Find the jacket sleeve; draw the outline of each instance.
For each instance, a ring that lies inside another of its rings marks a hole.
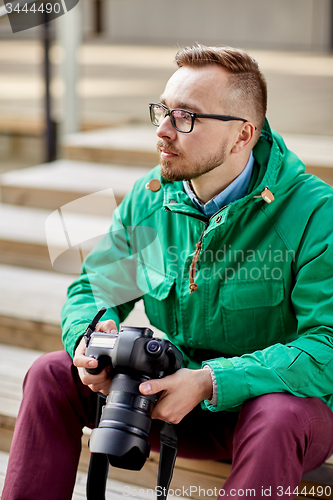
[[[333,403],[333,239],[333,209],[332,196],[327,202],[315,210],[309,219],[293,263],[293,271],[295,282],[290,298],[294,309],[298,324],[297,339],[287,344],[275,344],[263,350],[227,359],[221,358],[205,362],[214,370],[218,388],[218,406],[211,406],[208,401],[202,402],[203,407],[212,411],[218,411],[236,408],[246,400],[268,393],[285,392],[302,397],[319,397],[332,407]]]
[[[75,350],[86,328],[101,307],[105,306],[108,309],[101,320],[113,319],[117,325],[124,320],[134,306],[135,302],[140,299],[142,292],[136,287],[136,252],[133,246],[133,232],[130,225],[130,197],[127,197],[114,213],[113,220],[109,231],[85,259],[80,277],[74,281],[68,290],[66,302],[62,310],[62,320],[63,342],[66,349],[72,357]]]

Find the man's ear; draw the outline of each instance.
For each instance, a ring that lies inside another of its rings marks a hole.
[[[244,122],[244,123],[237,139],[231,151],[233,153],[238,153],[244,149],[252,140],[255,134],[256,129],[252,122]]]

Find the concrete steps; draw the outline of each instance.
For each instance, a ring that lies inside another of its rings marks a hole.
[[[73,281],[73,277],[54,272],[49,272],[33,269],[21,268],[14,266],[0,265],[0,343],[42,351],[51,351],[63,348],[61,341],[60,315],[62,306],[66,298],[66,292],[69,285]]]
[[[72,211],[94,215],[110,215],[110,209],[113,210],[115,203],[119,204],[125,195],[139,178],[148,172],[148,167],[135,168],[127,165],[105,165],[80,161],[62,160],[25,169],[6,172],[0,176],[0,198],[2,203],[54,210],[85,196],[97,193],[92,203],[87,199],[68,208]],[[113,203],[110,208],[110,199],[113,195]]]
[[[137,180],[149,170],[148,166],[136,167],[123,165],[106,165],[65,159],[48,164],[44,164],[22,170],[8,172],[0,176],[0,343],[43,351],[61,349],[60,311],[65,299],[68,286],[80,271],[82,260],[91,249],[108,231],[111,221],[113,211]],[[149,325],[141,304],[133,313],[129,321],[142,326]]]
[[[126,127],[111,128],[88,132],[83,132],[67,135],[62,143],[62,152],[64,157],[70,159],[97,162],[122,164],[138,166],[147,166],[152,167],[158,164],[159,160],[156,148],[156,129],[151,125],[134,125]]]
[[[9,112],[2,108],[0,114],[0,137],[1,167],[4,172],[3,163],[13,164],[13,158],[17,162],[24,162],[29,165],[33,165],[42,161],[45,157],[45,118],[43,113],[26,109],[20,106],[20,110],[16,107]],[[81,131],[95,130],[97,129],[123,126],[132,122],[132,120],[129,116],[122,113],[109,113],[103,117],[90,114],[88,120],[83,118],[80,125]]]
[[[315,175],[321,178],[330,185],[333,185],[333,138],[329,136],[309,136],[293,134],[282,134],[288,148],[300,157],[299,158],[305,163],[307,172]]]
[[[112,212],[110,202],[110,216],[103,216],[89,215],[72,212],[65,207],[53,212],[47,210],[4,204],[0,204],[0,263],[50,271],[54,269],[62,273],[79,274],[81,268],[82,260],[93,247],[107,232],[111,222]]]
[[[11,137],[16,136],[28,137],[35,136],[40,137],[44,135],[45,131],[45,117],[35,112],[22,111],[18,112],[18,110],[9,113],[2,110],[0,117],[0,134],[11,136]],[[81,131],[98,130],[104,127],[105,128],[117,127],[127,125],[131,123],[132,119],[128,116],[118,113],[109,113],[107,117],[102,120],[100,116],[95,118],[90,116],[89,120],[84,119],[80,125]]]
[[[133,186],[135,181],[148,171],[149,167],[132,167],[124,164],[113,166],[67,160],[60,160],[53,163],[3,174],[0,179],[0,291],[0,375],[4,382],[0,389],[0,451],[9,452],[22,392],[22,384],[25,373],[36,358],[44,352],[62,349],[60,319],[61,309],[65,301],[67,289],[81,266],[81,259],[108,230],[114,209]],[[85,498],[86,473],[90,455],[86,437],[83,441],[83,449],[77,483],[73,499]],[[140,301],[125,323],[139,326],[150,326]],[[107,498],[121,495],[110,478],[107,488]],[[149,474],[156,478],[156,460],[150,463]],[[55,257],[65,255],[60,265]],[[118,470],[110,476],[118,479]],[[52,266],[50,256],[55,260]],[[162,334],[155,330],[156,335]]]
[[[11,171],[0,175],[0,356],[5,382],[0,390],[0,450],[9,451],[14,426],[20,400],[23,377],[31,363],[43,352],[62,349],[60,319],[60,313],[65,300],[68,287],[80,270],[81,260],[107,231],[110,225],[113,211],[137,180],[148,171],[149,167],[132,167],[124,164],[112,166],[65,159],[17,171]],[[128,319],[129,324],[140,326],[150,326],[140,302]],[[8,362],[2,363],[1,352]],[[64,257],[59,266],[59,255]],[[6,371],[9,362],[11,368]]]
[[[124,500],[124,496],[127,495],[133,500],[154,500],[155,497],[152,491],[148,491],[147,487],[143,488],[139,491],[137,485],[130,484],[128,481],[123,482],[116,479],[109,478],[107,482],[105,494],[105,500]],[[86,486],[87,476],[86,472],[79,471],[77,475],[72,500],[86,500]],[[7,452],[0,452],[0,492],[2,491],[9,455]]]
[[[82,259],[108,230],[112,219],[113,211],[132,187],[137,179],[148,172],[148,168],[137,168],[124,166],[94,164],[67,160],[61,160],[48,164],[44,164],[22,170],[8,172],[0,176],[0,195],[2,202],[0,206],[0,263],[41,269],[50,271],[55,264],[55,257],[67,252],[57,270],[67,273],[79,274]]]
[[[73,281],[73,276],[66,275],[53,271],[49,272],[35,269],[20,268],[15,266],[0,265],[0,344],[5,344],[43,351],[50,351],[62,349],[60,319],[61,309],[66,299],[66,294],[68,287]],[[143,304],[140,300],[126,320],[126,324],[136,326],[151,326],[144,312]],[[156,328],[152,328],[156,335],[162,335]]]

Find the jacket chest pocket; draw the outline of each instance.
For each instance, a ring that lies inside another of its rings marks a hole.
[[[262,349],[283,339],[285,335],[285,329],[283,317],[282,304],[284,297],[284,285],[283,280],[274,280],[265,279],[253,281],[237,281],[222,285],[220,289],[220,300],[224,334],[224,339],[228,347],[232,348],[232,353],[240,355],[246,353],[252,352],[258,349]]]
[[[145,265],[143,273],[143,268],[139,269],[137,273],[137,283],[138,285],[144,293],[143,298],[146,314],[152,326],[171,336],[176,335],[176,321],[175,298],[175,291],[173,286],[175,282],[174,278]]]

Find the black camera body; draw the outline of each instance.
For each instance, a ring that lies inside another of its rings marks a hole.
[[[182,367],[182,353],[168,340],[153,337],[152,329],[137,327],[123,326],[119,333],[115,334],[96,332],[91,332],[86,339],[87,346],[85,355],[98,359],[98,368],[86,370],[92,374],[100,373],[105,366],[110,366],[112,379],[109,394],[106,401],[98,427],[92,431],[90,442],[90,449],[92,453],[99,453],[106,454],[112,466],[126,469],[137,470],[141,469],[149,455],[150,445],[147,440],[151,424],[151,413],[159,395],[144,396],[138,390],[140,383],[153,378],[160,378],[173,373]]]

